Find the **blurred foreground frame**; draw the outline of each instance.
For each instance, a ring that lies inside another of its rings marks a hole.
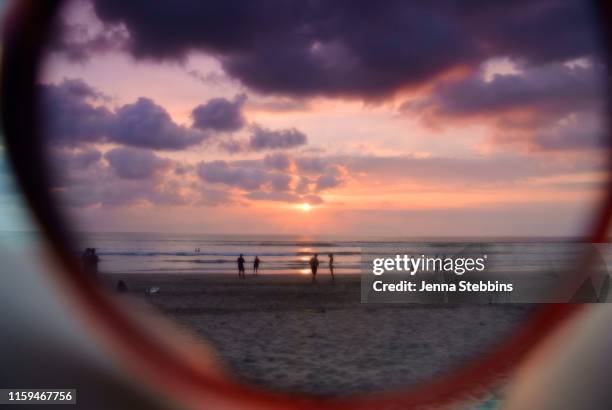
[[[142,334],[132,322],[122,314],[81,270],[79,265],[66,245],[71,241],[62,213],[57,209],[48,188],[50,184],[46,158],[43,153],[37,98],[37,80],[41,54],[48,40],[54,16],[62,2],[26,0],[13,3],[5,22],[2,64],[2,118],[6,140],[6,146],[14,171],[36,221],[63,269],[57,270],[58,278],[95,324],[108,335],[109,344],[131,362],[139,378],[172,397],[194,406],[204,401],[221,406],[249,406],[253,408],[334,409],[409,408],[447,404],[473,393],[480,394],[495,383],[498,376],[506,374],[516,365],[540,342],[563,322],[580,310],[581,304],[549,304],[540,306],[531,319],[504,344],[485,355],[482,359],[428,384],[407,391],[336,400],[284,395],[261,391],[226,380],[215,379],[194,364],[178,358],[162,346]],[[600,207],[595,213],[591,232],[584,242],[595,243],[606,242],[608,226],[612,211],[612,180],[608,178],[607,191]],[[606,46],[612,44],[611,16],[612,4],[602,1],[597,3]],[[588,273],[589,257],[585,260],[575,279],[581,283]],[[612,117],[609,104],[606,108],[608,120]],[[608,81],[607,92],[609,97],[612,85]],[[606,59],[610,67],[610,53]]]

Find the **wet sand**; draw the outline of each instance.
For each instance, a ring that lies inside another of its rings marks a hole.
[[[239,379],[252,384],[275,390],[333,396],[389,390],[430,380],[470,361],[506,337],[520,323],[531,308],[527,305],[473,305],[451,306],[399,305],[384,304],[370,305],[360,304],[360,281],[357,275],[337,275],[333,284],[328,274],[318,275],[318,282],[313,284],[310,276],[260,275],[243,279],[230,275],[145,274],[116,275],[101,275],[108,287],[121,278],[127,283],[129,295],[142,299],[178,324],[182,329],[208,340]],[[145,291],[152,286],[160,287],[159,294],[147,295]]]

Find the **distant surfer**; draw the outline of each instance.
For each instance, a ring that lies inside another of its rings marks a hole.
[[[333,253],[330,253],[329,256],[329,268],[332,279],[332,281],[335,281],[334,272],[334,258]]]

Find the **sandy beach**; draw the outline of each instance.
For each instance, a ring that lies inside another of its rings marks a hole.
[[[401,305],[364,305],[359,302],[360,283],[357,275],[338,275],[333,285],[328,275],[322,275],[314,285],[308,275],[262,275],[241,279],[228,275],[146,274],[118,275],[103,275],[103,281],[109,286],[121,278],[127,283],[129,296],[141,299],[178,323],[180,327],[209,341],[239,380],[275,390],[333,396],[388,390],[428,380],[468,361],[508,335],[528,311],[529,306],[503,305],[439,306]],[[156,285],[161,289],[156,295],[146,295],[146,289]]]

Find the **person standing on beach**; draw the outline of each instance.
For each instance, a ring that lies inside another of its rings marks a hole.
[[[245,260],[242,253],[239,257],[237,260],[238,268],[238,274],[239,278],[244,277],[245,275],[245,269],[244,264],[245,266]]]
[[[88,260],[91,252],[91,248],[86,248],[81,257],[82,266],[84,270],[88,270],[89,266]]]
[[[87,248],[81,257],[83,265],[84,270],[90,273],[96,278],[98,274],[98,269],[99,257],[96,253],[95,248]]]
[[[254,271],[254,275],[257,275],[260,263],[260,260],[257,255],[254,260],[254,265],[253,263]]]
[[[330,272],[332,279],[332,281],[335,281],[334,272],[334,258],[333,253],[330,253],[329,256],[329,266]]]
[[[312,276],[312,280],[314,281],[316,280],[316,276],[319,264],[318,256],[319,255],[315,254],[314,255],[310,260],[309,262],[311,270]]]
[[[89,258],[89,268],[95,277],[97,277],[98,273],[98,266],[100,259],[98,255],[96,254],[96,250],[95,248],[91,248],[91,252]]]

